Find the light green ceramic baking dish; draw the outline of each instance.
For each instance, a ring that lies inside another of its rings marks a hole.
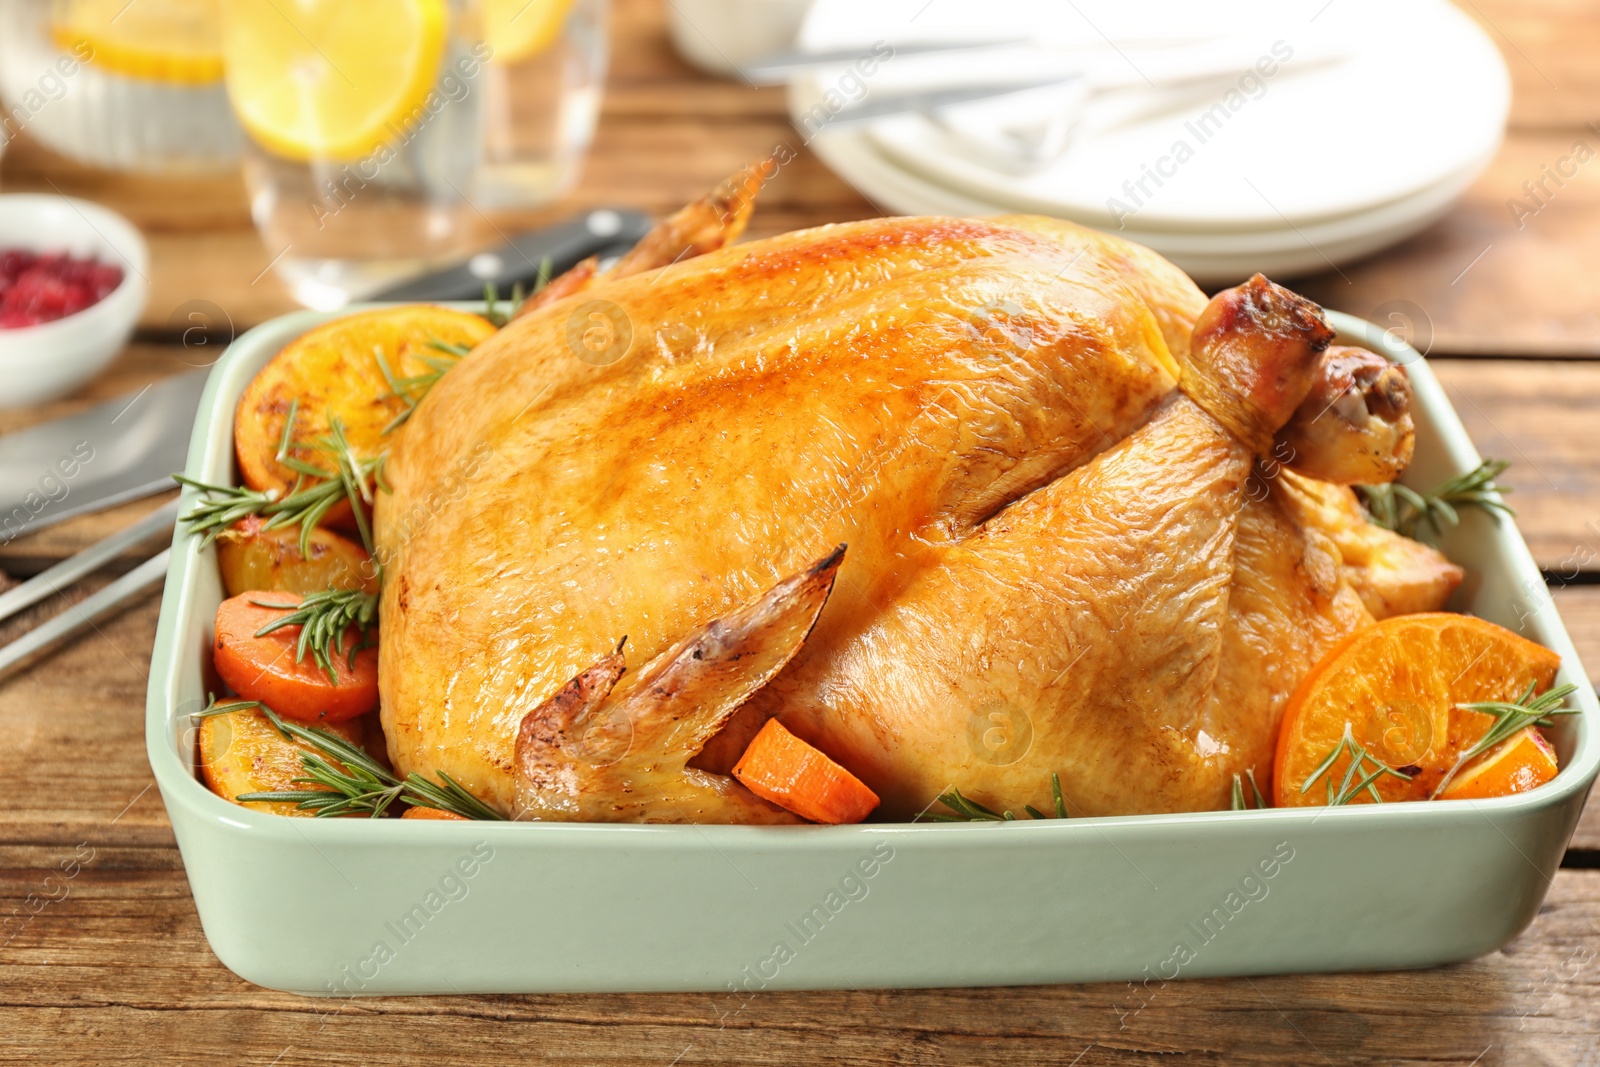
[[[1474,957],[1506,944],[1531,921],[1556,870],[1600,761],[1596,700],[1528,550],[1512,524],[1469,512],[1442,547],[1470,571],[1457,606],[1522,632],[1563,656],[1562,680],[1578,684],[1582,715],[1563,718],[1555,734],[1564,769],[1554,782],[1527,794],[1489,801],[985,824],[775,828],[522,824],[283,819],[223,802],[195,779],[192,713],[204,705],[212,617],[222,594],[214,554],[182,531],[176,537],[152,664],[147,715],[147,750],[179,843],[204,930],[219,959],[243,978],[268,987],[323,995],[493,992],[701,990],[724,993],[728,1015],[757,989],[943,986],[1133,980],[1153,992],[1162,982],[1191,976],[1421,967]],[[193,439],[187,473],[213,483],[233,478],[231,416],[244,385],[287,341],[331,316],[307,312],[283,317],[241,336],[212,372]],[[1417,456],[1410,477],[1427,486],[1480,460],[1425,362],[1373,325],[1337,313],[1329,318],[1345,337],[1408,364],[1419,407]]]

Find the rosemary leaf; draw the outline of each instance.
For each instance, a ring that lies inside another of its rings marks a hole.
[[[1464,752],[1442,779],[1431,796],[1438,798],[1464,767],[1528,726],[1551,726],[1555,715],[1575,714],[1578,709],[1561,707],[1567,696],[1578,690],[1576,685],[1568,684],[1553,688],[1538,696],[1534,695],[1535,686],[1532,682],[1515,702],[1480,702],[1457,704],[1456,708],[1493,715],[1496,721],[1478,742]]]
[[[1261,792],[1253,774],[1253,768],[1246,768],[1242,776],[1237,772],[1232,775],[1231,810],[1238,811],[1265,809],[1269,806]],[[1251,794],[1248,800],[1244,792],[1244,782],[1248,778]]]
[[[335,686],[339,682],[333,659],[335,655],[345,656],[348,642],[347,667],[353,672],[356,655],[363,649],[371,646],[371,632],[377,619],[378,596],[359,590],[330,589],[306,595],[298,604],[251,599],[250,603],[263,607],[284,610],[288,613],[256,631],[254,636],[261,637],[288,626],[301,626],[296,651],[296,663],[303,662],[308,651]],[[360,641],[347,641],[352,627],[360,633]]]
[[[1005,816],[972,799],[963,796],[958,788],[954,788],[949,792],[939,796],[938,802],[955,812],[954,821],[1005,821]],[[942,816],[946,819],[953,819],[949,816]]]
[[[359,813],[380,818],[397,801],[413,806],[436,808],[473,820],[504,821],[502,816],[442,771],[443,786],[413,771],[403,781],[359,747],[330,732],[281,718],[266,704],[254,701],[215,702],[194,716],[198,717],[243,710],[259,710],[285,739],[299,741],[315,751],[300,754],[305,775],[293,782],[322,788],[249,793],[233,798],[241,802],[287,802],[323,818]]]
[[[1346,722],[1342,740],[1302,785],[1300,791],[1303,795],[1320,779],[1331,770],[1341,755],[1349,753],[1350,761],[1337,788],[1333,785],[1333,775],[1328,776],[1326,784],[1328,806],[1347,805],[1363,792],[1367,792],[1376,803],[1383,803],[1375,786],[1379,777],[1390,776],[1409,782],[1410,776],[1389,766],[1370,754],[1366,748],[1354,740],[1350,725]]]
[[[1510,466],[1508,461],[1486,460],[1472,471],[1448,479],[1426,494],[1398,484],[1356,486],[1372,523],[1414,539],[1425,525],[1435,535],[1460,522],[1459,508],[1475,507],[1496,515],[1514,516],[1515,512],[1498,497],[1512,490],[1496,484],[1496,478]]]
[[[207,707],[198,712],[191,713],[191,718],[198,719],[237,711],[258,710],[261,706],[259,701],[236,700],[218,702],[213,694],[209,694]]]
[[[1052,794],[1056,818],[1065,819],[1069,817],[1064,798],[1059,776],[1056,772],[1051,772],[1051,778]]]
[[[486,282],[484,289],[485,318],[497,328],[504,328],[515,316],[520,307],[520,302],[514,289],[510,306],[503,311],[499,308],[499,296],[497,286],[492,282]]]
[[[939,803],[950,809],[949,813],[933,813],[923,816],[931,821],[944,822],[970,822],[979,821],[996,822],[1019,821],[1012,811],[1006,810],[998,812],[962,794],[957,787],[937,798]],[[1054,818],[1065,819],[1069,817],[1060,783],[1059,774],[1051,772],[1051,787],[1055,813]],[[1024,805],[1023,809],[1030,818],[1036,820],[1053,818],[1030,805]]]
[[[1246,768],[1245,773],[1248,779],[1251,789],[1255,806],[1258,809],[1266,809],[1268,805],[1254,777],[1253,768]]]

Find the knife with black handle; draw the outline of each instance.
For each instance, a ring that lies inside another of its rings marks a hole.
[[[651,217],[636,211],[602,208],[551,227],[521,234],[499,248],[481,252],[455,266],[397,284],[366,298],[379,301],[436,301],[481,299],[488,285],[504,298],[520,285],[524,292],[533,293],[541,273],[554,278],[591,255],[606,259],[622,254],[643,237],[653,224]]]

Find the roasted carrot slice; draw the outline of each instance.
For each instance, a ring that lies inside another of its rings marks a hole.
[[[756,795],[813,822],[834,824],[859,823],[879,805],[879,797],[851,773],[772,719],[761,728],[732,771],[735,777]]]
[[[306,722],[338,723],[376,709],[378,702],[378,653],[375,647],[364,648],[355,655],[353,669],[346,654],[331,657],[336,676],[332,680],[309,652],[301,662],[296,660],[300,626],[286,626],[259,637],[256,633],[293,609],[263,605],[295,605],[301,598],[296,594],[284,592],[251,592],[221,602],[215,621],[214,661],[218,674],[241,698],[263,702],[282,715]],[[360,644],[360,634],[352,630],[346,634],[346,651]]]

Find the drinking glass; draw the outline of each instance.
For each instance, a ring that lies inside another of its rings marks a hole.
[[[253,216],[277,271],[302,303],[329,309],[467,253],[484,210],[532,206],[550,200],[572,187],[595,128],[607,57],[608,0],[225,0],[223,42],[229,99],[248,136],[243,162]]]
[[[76,161],[103,168],[165,175],[234,169],[238,165],[241,137],[223,88],[218,0],[0,0],[0,146],[25,130],[44,145]]]

